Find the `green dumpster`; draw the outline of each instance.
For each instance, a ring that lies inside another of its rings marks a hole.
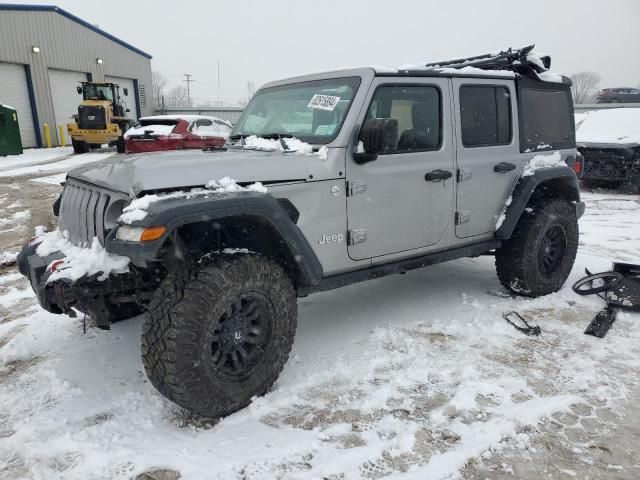
[[[17,113],[13,108],[7,105],[0,104],[0,156],[15,155],[23,153]]]

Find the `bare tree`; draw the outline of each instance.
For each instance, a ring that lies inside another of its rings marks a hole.
[[[157,106],[160,107],[161,105],[161,98],[164,93],[164,89],[167,85],[167,81],[165,77],[160,72],[156,71],[152,71],[152,80],[153,96],[155,100]]]
[[[255,93],[255,83],[252,81],[248,81],[247,84],[247,96],[242,98],[238,99],[238,104],[241,106],[246,106],[249,102]]]
[[[573,99],[575,104],[582,104],[592,100],[593,91],[597,88],[601,80],[601,78],[599,74],[595,72],[579,72],[570,76],[573,84],[571,88]]]
[[[166,106],[171,107],[184,107],[188,106],[188,98],[186,86],[178,85],[169,90],[165,96],[165,102]]]

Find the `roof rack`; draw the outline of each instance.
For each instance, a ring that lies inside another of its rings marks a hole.
[[[551,58],[547,56],[530,55],[536,45],[531,45],[517,49],[510,48],[506,50],[495,53],[486,54],[465,58],[429,63],[424,66],[436,69],[441,68],[447,68],[460,69],[466,67],[472,67],[484,70],[506,70],[531,76],[531,72],[540,73],[547,71],[550,67],[551,62]]]

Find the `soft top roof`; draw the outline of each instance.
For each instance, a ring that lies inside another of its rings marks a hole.
[[[277,86],[297,81],[307,81],[340,76],[364,76],[371,73],[375,76],[383,76],[456,77],[513,79],[525,77],[538,81],[571,85],[571,80],[567,77],[549,71],[551,57],[534,51],[534,44],[520,49],[509,49],[471,57],[444,61],[404,65],[398,68],[379,66],[366,66],[335,70],[302,75],[269,83],[265,87]]]

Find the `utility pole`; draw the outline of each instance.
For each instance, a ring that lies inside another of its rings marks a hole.
[[[217,72],[218,94],[218,99],[217,101],[218,107],[219,109],[221,105],[220,102],[220,62],[218,58],[217,63]]]
[[[190,94],[190,83],[196,81],[191,79],[192,75],[190,74],[182,74],[187,78],[182,81],[185,81],[187,84],[187,94],[188,106],[191,107]]]

